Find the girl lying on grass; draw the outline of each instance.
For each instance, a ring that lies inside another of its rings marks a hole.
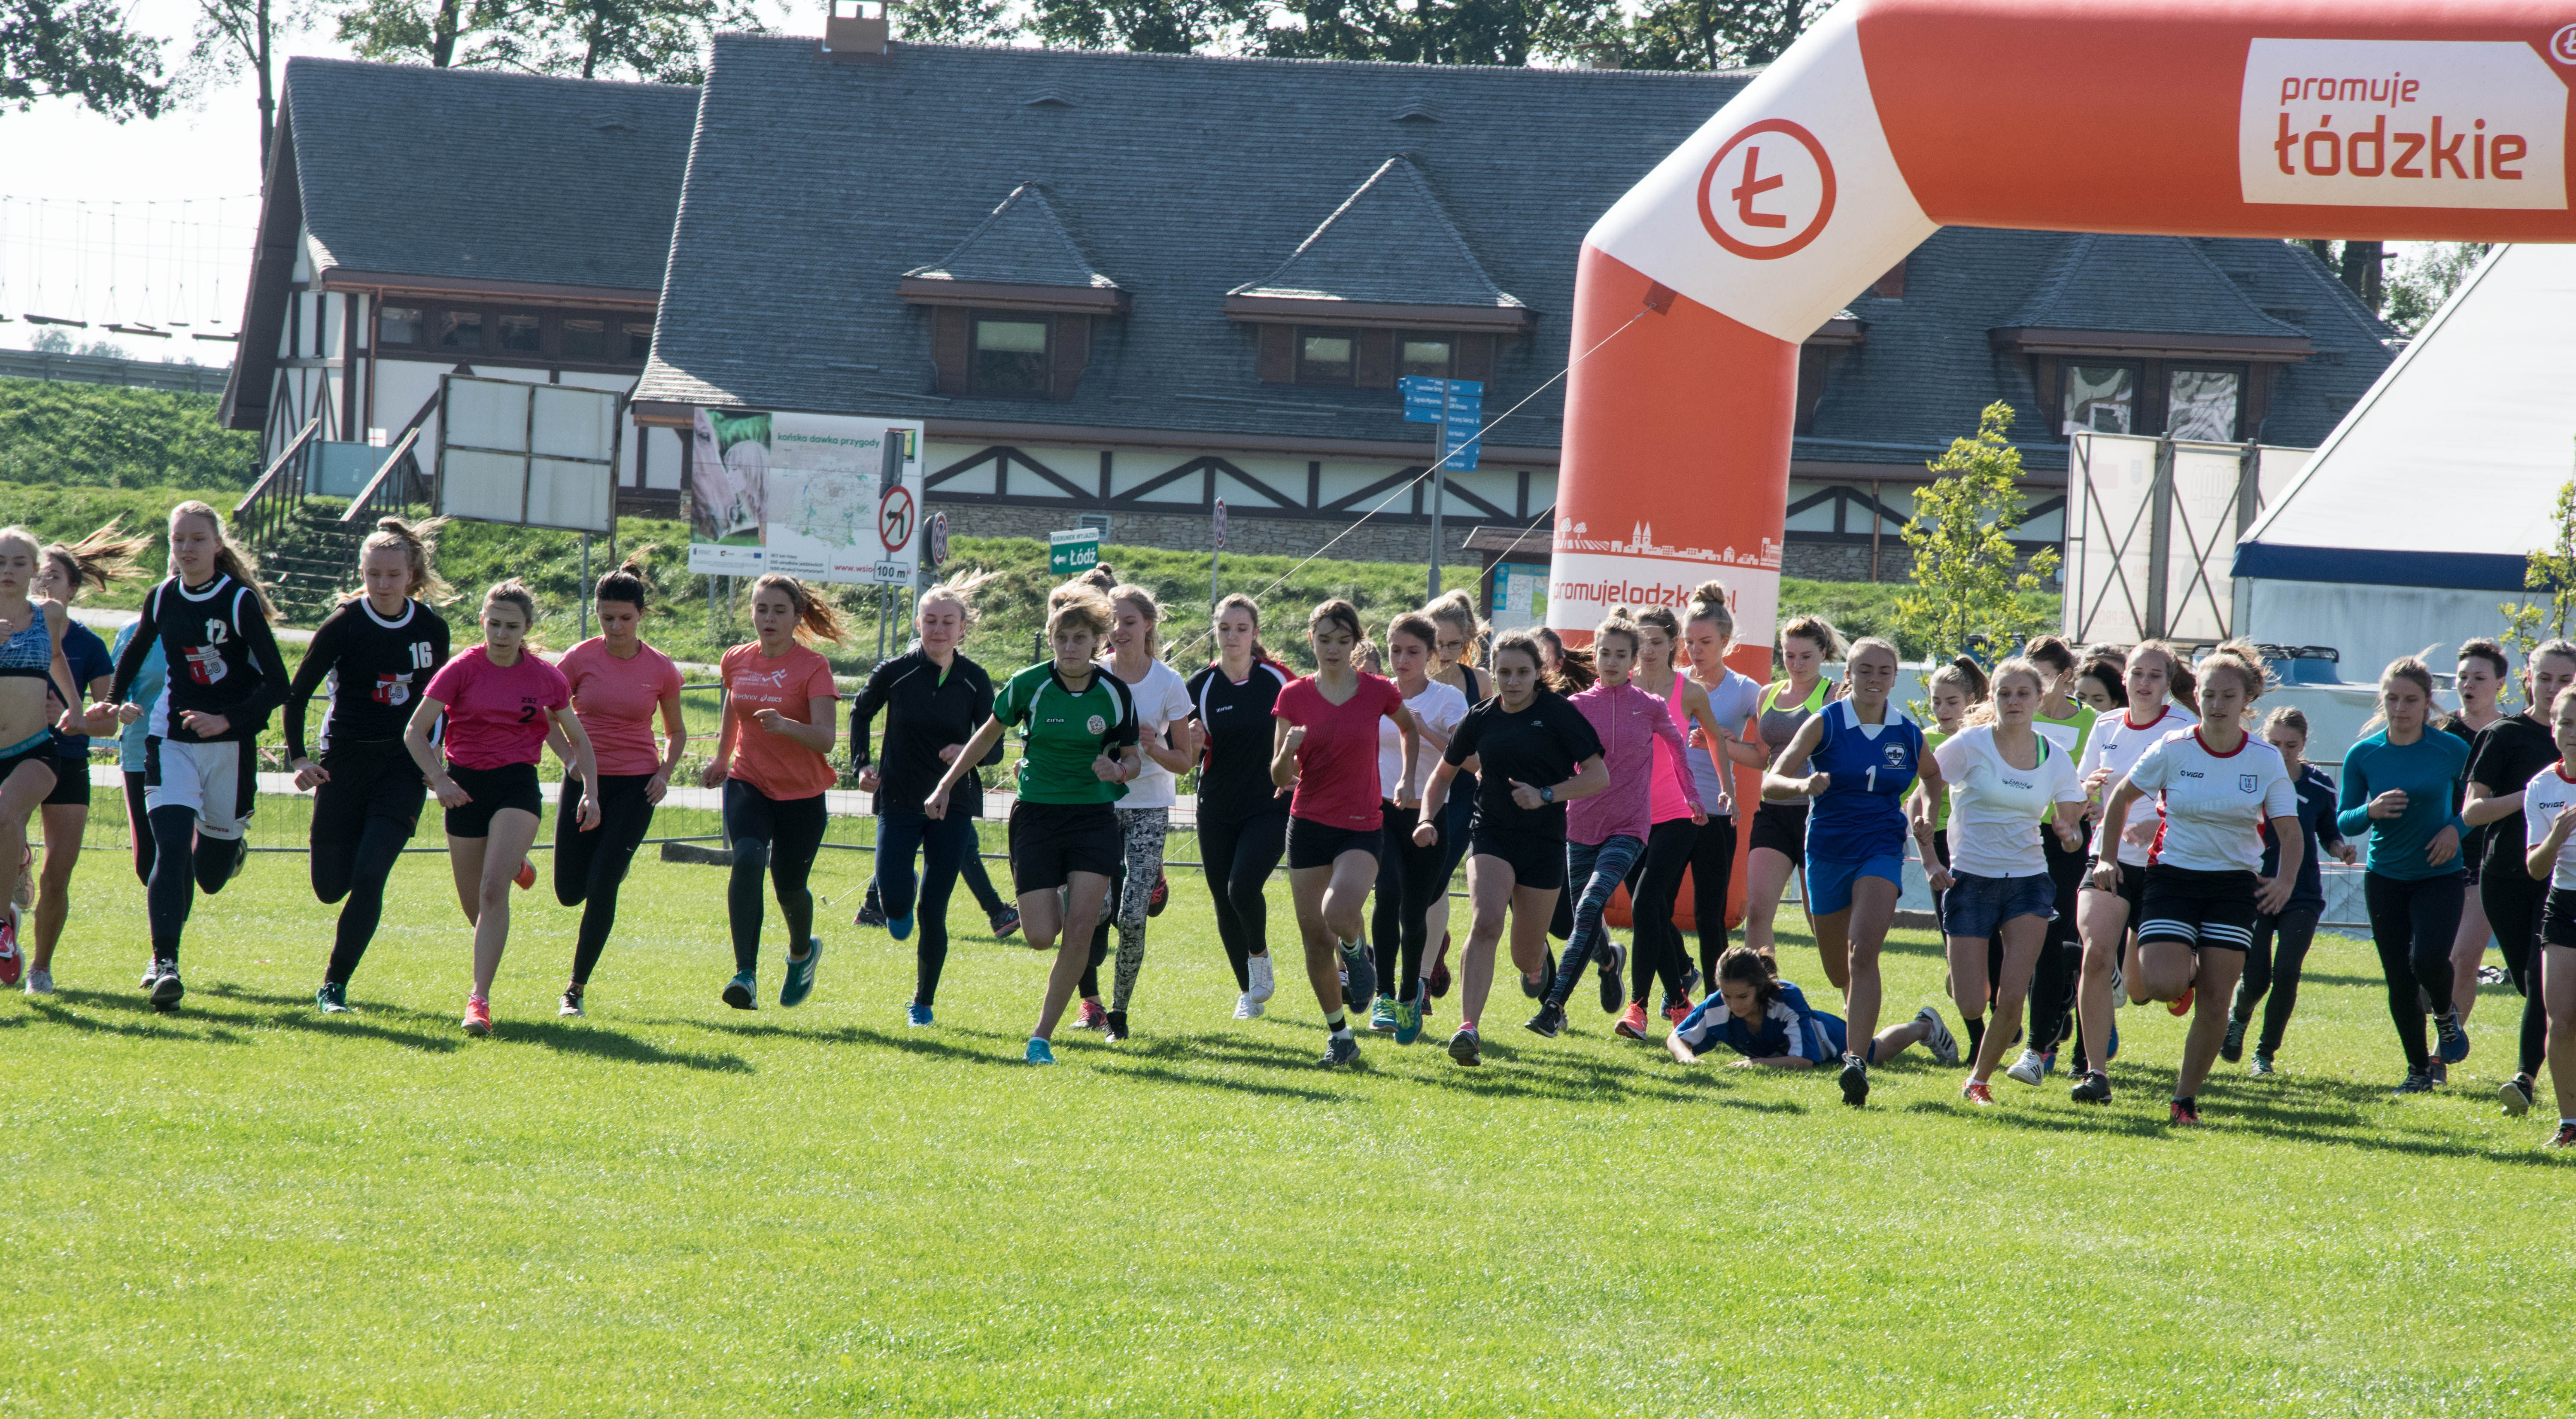
[[[1807,1069],[1841,1060],[1846,1050],[1846,1026],[1840,1017],[1811,1009],[1799,987],[1774,976],[1771,959],[1748,945],[1731,946],[1719,960],[1716,987],[1665,1039],[1668,1050],[1679,1064],[1697,1064],[1701,1054],[1720,1043],[1743,1056],[1733,1066]],[[1884,1063],[1911,1046],[1922,1042],[1946,1063],[1956,1062],[1955,1041],[1936,1011],[1925,1006],[1907,1023],[1879,1032],[1867,1053],[1871,1064]]]

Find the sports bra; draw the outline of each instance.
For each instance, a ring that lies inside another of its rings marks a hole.
[[[1797,702],[1786,708],[1780,707],[1791,687],[1790,681],[1776,682],[1764,688],[1757,702],[1758,730],[1775,762],[1794,739],[1806,721],[1825,706],[1830,685],[1821,676],[1803,702]]]
[[[0,642],[0,677],[19,677],[48,678],[54,657],[54,648],[46,617],[41,607],[31,604],[31,625]]]

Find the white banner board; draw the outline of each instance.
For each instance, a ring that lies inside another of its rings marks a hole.
[[[748,576],[774,572],[818,582],[911,585],[916,581],[924,526],[922,428],[918,421],[732,409],[699,409],[695,415],[690,473],[691,571]]]
[[[623,396],[615,391],[448,374],[442,380],[434,502],[439,515],[593,533],[612,533]]]

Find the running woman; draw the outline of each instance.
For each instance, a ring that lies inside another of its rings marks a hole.
[[[1721,1044],[1741,1056],[1732,1067],[1760,1067],[1804,1070],[1826,1065],[1849,1056],[1845,1022],[1839,1017],[1814,1010],[1796,985],[1776,978],[1771,958],[1747,946],[1729,947],[1716,966],[1711,994],[1664,1039],[1669,1053],[1681,1065],[1696,1065],[1704,1053]],[[1880,1033],[1871,1043],[1870,1056],[1885,1062],[1917,1043],[1929,1044],[1947,1034],[1936,1010],[1925,1006],[1911,1021]]]
[[[959,649],[974,619],[970,596],[993,577],[988,573],[930,587],[916,599],[916,647],[878,666],[851,707],[849,738],[859,789],[872,793],[878,822],[875,878],[890,934],[900,942],[918,929],[915,992],[907,1007],[907,1023],[915,1028],[933,1025],[935,998],[948,950],[948,904],[964,866],[981,851],[974,816],[962,812],[933,819],[924,810],[925,799],[992,713],[995,694],[988,672]],[[980,800],[982,767],[1000,762],[999,740],[962,782]],[[880,711],[887,717],[882,759],[871,748],[872,727]]]
[[[2149,999],[2197,1000],[2168,1113],[2172,1125],[2200,1124],[2196,1095],[2221,1047],[2229,1014],[2226,1002],[2242,969],[2259,915],[2282,911],[2293,891],[2304,840],[2298,829],[2297,796],[2278,750],[2247,733],[2242,721],[2268,683],[2258,650],[2230,641],[2203,657],[2197,669],[2201,725],[2166,734],[2137,758],[2102,809],[2105,840],[2119,840],[2135,804],[2153,794],[2162,811],[2143,885],[2137,932],[2137,968],[2129,987]],[[2268,821],[2279,845],[2277,871],[2268,881],[2257,876],[2264,857],[2258,827]],[[2095,891],[2116,894],[2125,865],[2106,859],[2095,868]],[[2097,1069],[2087,1074],[2078,1099],[2107,1100],[2107,1077]]]
[[[2008,1076],[2035,1088],[2054,1066],[2057,1047],[2073,1027],[2076,982],[2081,970],[2082,946],[2078,926],[2080,893],[2088,862],[2085,834],[2080,830],[2071,844],[2051,830],[2057,809],[2043,819],[2040,844],[2055,891],[2054,911],[2030,986],[2028,1040]],[[2060,636],[2044,635],[2030,640],[2023,653],[2048,679],[2031,724],[2074,764],[2081,764],[2099,714],[2075,694],[2083,669],[2072,647]],[[2078,829],[2089,829],[2089,822],[2079,817]]]
[[[1087,587],[1070,586],[1053,595],[1046,629],[1054,656],[1010,676],[996,695],[993,711],[947,768],[923,806],[934,821],[946,815],[952,790],[1015,724],[1024,728],[1024,753],[1015,773],[1017,793],[1009,825],[1010,858],[1023,928],[1033,949],[1057,948],[1037,1021],[1023,1056],[1030,1065],[1054,1064],[1051,1036],[1084,971],[1111,877],[1122,869],[1121,848],[1113,806],[1141,771],[1140,731],[1128,687],[1093,662],[1114,627],[1115,614],[1106,597]]]
[[[2092,651],[2077,672],[2074,693],[2077,700],[2094,710],[2097,722],[2127,708],[2123,661],[2105,652]]]
[[[1608,788],[1568,808],[1565,845],[1567,882],[1581,884],[1567,950],[1528,1029],[1552,1038],[1565,1026],[1564,1006],[1596,949],[1607,956],[1601,975],[1601,1002],[1605,1013],[1619,1014],[1624,1000],[1618,948],[1606,937],[1601,920],[1613,894],[1648,852],[1654,788],[1671,785],[1688,807],[1684,826],[1705,815],[1679,752],[1659,756],[1657,746],[1683,747],[1664,698],[1637,687],[1630,678],[1643,637],[1638,623],[1616,613],[1596,626],[1591,652],[1597,683],[1568,698],[1595,731],[1609,777]],[[1646,1038],[1642,1005],[1631,1003],[1616,1032],[1640,1040]],[[1634,916],[1643,952],[1648,914],[1658,908],[1641,905]],[[1680,979],[1668,964],[1665,968],[1668,989]],[[1670,901],[1660,908],[1669,919]]]
[[[597,830],[602,799],[590,742],[571,706],[571,691],[563,673],[526,643],[538,616],[534,595],[515,578],[490,587],[480,610],[483,643],[449,658],[428,681],[404,731],[403,743],[443,810],[452,874],[463,913],[474,929],[472,985],[461,1027],[471,1036],[489,1036],[494,1030],[488,997],[510,932],[510,898],[538,831],[543,802],[536,768],[550,742],[571,751],[566,765],[581,780],[580,829]]]
[[[1275,976],[1267,942],[1265,883],[1285,853],[1290,795],[1271,781],[1270,762],[1274,739],[1271,716],[1278,694],[1291,680],[1259,641],[1259,608],[1251,598],[1237,592],[1221,600],[1213,616],[1218,658],[1187,682],[1203,753],[1196,793],[1198,840],[1221,943],[1239,988],[1234,1019],[1259,1018],[1276,992]]]
[[[1706,694],[1717,729],[1712,733],[1703,725],[1691,734],[1690,764],[1696,789],[1709,817],[1694,836],[1690,868],[1700,969],[1704,979],[1715,980],[1720,958],[1729,947],[1727,913],[1738,842],[1735,791],[1739,768],[1763,769],[1770,759],[1766,748],[1758,739],[1747,741],[1741,733],[1754,719],[1763,684],[1728,668],[1724,658],[1734,641],[1735,623],[1724,586],[1712,580],[1695,587],[1688,602],[1684,637],[1692,681]]]
[[[2524,997],[2517,1073],[2498,1090],[2507,1114],[2521,1117],[2532,1103],[2546,1046],[2548,1015],[2540,979],[2542,959],[2539,936],[2547,884],[2524,869],[2532,837],[2523,802],[2524,788],[2559,758],[2547,716],[2558,695],[2576,680],[2576,645],[2562,639],[2542,643],[2528,654],[2523,684],[2525,707],[2482,730],[2472,753],[2463,821],[2489,826],[2486,862],[2480,877],[2480,898],[2503,952],[2510,981]]]
[[[1637,654],[1629,682],[1637,689],[1662,701],[1676,733],[1670,742],[1658,736],[1651,744],[1655,763],[1649,780],[1651,824],[1645,847],[1627,875],[1635,944],[1626,1007],[1614,1031],[1630,1039],[1646,1040],[1648,987],[1660,976],[1664,984],[1663,1019],[1671,1026],[1691,1011],[1690,995],[1702,979],[1676,921],[1680,890],[1695,853],[1697,836],[1710,817],[1690,769],[1683,734],[1712,741],[1729,731],[1716,716],[1705,689],[1680,672],[1675,659],[1681,653],[1682,621],[1667,607],[1647,607],[1630,618],[1637,628]]]
[[[1473,594],[1460,587],[1422,608],[1439,629],[1438,664],[1429,677],[1460,691],[1470,708],[1490,698],[1495,691],[1490,673],[1479,666],[1480,649],[1490,637],[1490,628],[1477,613]],[[1446,820],[1439,825],[1443,855],[1443,892],[1433,905],[1427,927],[1426,1001],[1447,995],[1452,980],[1447,958],[1451,942],[1449,897],[1445,885],[1454,879],[1468,851],[1473,810],[1479,793],[1475,764],[1464,765],[1450,793]]]
[[[175,1009],[184,995],[177,964],[182,936],[197,890],[212,895],[225,887],[244,861],[243,836],[255,806],[256,740],[269,715],[284,699],[289,682],[269,626],[275,612],[256,580],[250,556],[231,542],[214,508],[193,499],[172,507],[168,526],[171,576],[146,594],[134,638],[121,653],[110,694],[117,719],[130,724],[142,719],[146,709],[132,698],[148,646],[159,643],[169,672],[166,691],[151,707],[146,746],[146,815],[156,845],[146,900],[154,955],[145,986],[156,1009]]]
[[[2541,931],[2548,959],[2539,981],[2545,993],[2548,1023],[2547,1056],[2561,1119],[2549,1146],[2556,1149],[2576,1148],[2576,852],[2566,851],[2571,835],[2576,835],[2576,689],[2561,689],[2552,701],[2552,733],[2560,758],[2529,780],[2521,796],[2527,844],[2524,864],[2527,876],[2548,886]]]
[[[1513,962],[1524,978],[1539,976],[1545,965],[1547,933],[1566,873],[1567,804],[1604,791],[1611,784],[1603,746],[1590,721],[1561,695],[1543,673],[1541,641],[1528,631],[1511,631],[1497,639],[1491,656],[1495,696],[1470,708],[1429,780],[1415,832],[1416,845],[1429,845],[1442,830],[1444,805],[1463,764],[1475,758],[1482,766],[1469,832],[1468,876],[1472,926],[1462,959],[1461,1021],[1447,1048],[1454,1061],[1469,1068],[1481,1065],[1480,1017],[1492,984],[1495,948],[1509,929]]]
[[[1935,723],[1923,731],[1926,748],[1933,751],[1966,728],[1970,711],[1985,702],[1989,682],[1983,667],[1970,657],[1963,655],[1935,669],[1926,681],[1926,698]],[[1923,857],[1928,877],[1930,866],[1950,867],[1948,832],[1952,795],[1943,795],[1932,802],[1930,852]],[[1984,1003],[1963,1020],[1971,1035],[1970,1050],[1976,1051]],[[1935,889],[1931,893],[1935,922],[1944,920],[1944,892]],[[2001,972],[2000,939],[1996,940],[1995,972]]]
[[[1824,708],[1833,690],[1822,675],[1826,662],[1844,653],[1840,637],[1830,624],[1812,615],[1790,621],[1779,633],[1778,656],[1785,679],[1767,686],[1756,700],[1754,726],[1775,765],[1810,720]],[[1775,957],[1774,924],[1790,877],[1804,861],[1809,807],[1804,800],[1774,800],[1767,795],[1753,813],[1747,862],[1748,898],[1745,922],[1746,942],[1762,954]],[[1847,964],[1829,957],[1824,970],[1837,989],[1848,988]],[[1806,911],[1814,931],[1813,883],[1809,883]]]
[[[807,883],[828,822],[825,794],[838,779],[828,757],[836,737],[838,692],[826,659],[801,641],[843,642],[846,634],[835,610],[792,576],[771,573],[756,580],[751,599],[756,641],[727,650],[719,662],[726,703],[716,752],[700,774],[702,787],[723,788],[723,828],[732,852],[727,905],[736,972],[721,995],[735,1009],[757,1009],[760,935],[764,926],[763,877],[768,877],[787,929],[787,953],[778,1002],[783,1008],[801,1005],[814,990],[822,942],[812,932],[814,902]]]
[[[286,694],[283,719],[288,758],[297,790],[313,792],[309,863],[313,893],[324,904],[344,901],[315,1005],[324,1014],[347,1013],[347,987],[380,922],[388,877],[415,831],[427,794],[427,780],[403,740],[418,699],[451,655],[450,627],[429,603],[451,596],[431,565],[437,521],[418,526],[387,516],[360,546],[360,591],[345,597],[318,627]],[[319,761],[307,753],[306,724],[309,704],[327,682],[330,705],[322,723]]]
[[[1926,874],[1940,891],[1949,976],[1975,1055],[1961,1095],[1979,1107],[1993,1104],[1990,1082],[2006,1043],[2020,1024],[2025,999],[2055,911],[2056,893],[2039,837],[2049,829],[2064,844],[2081,844],[2080,811],[2087,800],[2069,754],[2032,723],[2048,684],[2039,665],[2017,656],[1996,667],[1988,701],[1932,750],[1950,809],[1945,852]],[[1992,942],[2001,936],[2002,966],[1990,975]],[[1991,1025],[1981,1020],[1990,1000],[1995,1011]]]
[[[1414,842],[1419,800],[1437,755],[1443,751],[1469,708],[1463,693],[1428,676],[1437,656],[1438,627],[1429,617],[1414,611],[1397,616],[1388,626],[1386,656],[1394,683],[1414,721],[1421,748],[1410,777],[1404,776],[1402,732],[1390,718],[1379,720],[1378,765],[1385,828],[1382,855],[1375,883],[1371,933],[1378,981],[1389,983],[1372,1008],[1371,1029],[1393,1034],[1399,1046],[1418,1040],[1426,997],[1423,977],[1433,905],[1445,900],[1448,878],[1445,847]]]
[[[1359,1052],[1347,1010],[1367,1007],[1376,994],[1376,964],[1364,942],[1364,908],[1384,850],[1377,744],[1379,719],[1393,719],[1400,733],[1400,776],[1392,788],[1399,807],[1414,806],[1407,793],[1419,752],[1418,729],[1393,681],[1356,670],[1350,659],[1363,634],[1358,613],[1349,602],[1334,598],[1318,605],[1309,616],[1308,637],[1318,670],[1283,687],[1274,706],[1273,783],[1292,790],[1287,847],[1291,886],[1310,979],[1329,1034],[1323,1067],[1356,1064]]]
[[[2357,860],[2357,850],[2341,836],[2336,824],[2336,787],[2333,780],[2302,759],[2309,729],[2305,715],[2294,706],[2273,709],[2265,721],[2264,739],[2279,752],[2297,797],[2296,812],[2302,835],[2294,889],[2281,909],[2258,915],[2243,974],[2236,991],[2220,1056],[2231,1064],[2242,1058],[2244,1039],[2258,1001],[2266,1006],[2250,1075],[2270,1076],[2295,1006],[2303,965],[2324,907],[2320,862],[2329,854],[2348,864]],[[2281,875],[2279,840],[2268,820],[2262,827],[2264,850],[2259,876],[2266,881]]]
[[[640,548],[595,583],[592,605],[601,634],[576,645],[557,662],[570,690],[572,710],[589,739],[598,785],[597,829],[582,828],[578,785],[567,778],[559,791],[552,884],[560,905],[582,907],[569,978],[559,1002],[559,1016],[581,1017],[588,983],[615,925],[620,888],[688,743],[681,697],[684,679],[675,662],[639,635],[650,591],[649,548]],[[657,751],[652,720],[659,714],[663,743]]]
[[[2491,834],[2485,822],[2469,823],[2465,817],[2461,853],[2465,887],[2461,918],[2450,949],[2454,975],[2453,998],[2464,1026],[2472,1016],[2479,993],[2479,975],[2493,931],[2482,901],[2483,866]],[[2455,689],[2461,706],[2457,712],[2437,716],[2436,727],[2469,745],[2473,754],[2478,736],[2507,717],[2498,703],[2511,666],[2499,643],[2482,637],[2463,643],[2455,664]],[[2444,1070],[2435,1068],[2436,1082],[2442,1082]],[[2465,808],[2465,780],[2462,799],[2455,806]]]
[[[57,782],[40,809],[45,851],[38,887],[32,952],[25,973],[25,993],[42,996],[53,994],[52,962],[70,911],[69,884],[81,854],[92,797],[89,767],[90,736],[68,730],[57,733]],[[44,546],[34,599],[54,601],[69,609],[87,584],[104,590],[115,581],[137,576],[132,559],[149,545],[149,537],[126,536],[113,521],[75,543]],[[88,699],[71,703],[73,728],[86,729],[85,704],[105,701],[113,685],[114,659],[107,645],[92,631],[67,616],[61,646],[72,685]]]
[[[1164,613],[1149,589],[1123,583],[1108,590],[1115,619],[1102,667],[1127,687],[1138,718],[1141,771],[1114,808],[1122,842],[1123,876],[1113,882],[1109,907],[1117,926],[1118,947],[1113,992],[1107,1012],[1100,1011],[1096,969],[1107,953],[1107,933],[1097,926],[1084,979],[1082,1028],[1101,1028],[1110,1042],[1131,1038],[1127,1009],[1144,959],[1148,916],[1155,884],[1161,879],[1171,809],[1177,800],[1177,774],[1196,758],[1188,684],[1178,672],[1160,660],[1159,623]]]
[[[2460,852],[2466,828],[2454,806],[2456,788],[2465,775],[2470,748],[2462,740],[2431,727],[2434,685],[2429,668],[2412,656],[2391,663],[2380,679],[2378,727],[2347,751],[2338,801],[2338,828],[2347,838],[2368,835],[2364,884],[2372,932],[2386,980],[2390,1011],[2409,1070],[2397,1094],[2428,1092],[2435,1083],[2424,1034],[2425,1002],[2429,1000],[2442,1064],[2459,1063],[2471,1052],[2454,1003],[2450,954],[2467,885]]]
[[[127,693],[147,710],[144,716],[118,730],[119,762],[133,866],[137,878],[148,887],[155,856],[154,839],[150,830],[146,802],[146,750],[150,708],[158,703],[166,684],[166,661],[157,639],[146,639],[141,668]],[[111,656],[121,662],[126,646],[134,640],[138,623],[130,621],[120,628],[111,646]],[[110,714],[105,722],[112,727],[116,719]],[[152,973],[147,969],[145,984],[148,988]]]
[[[33,595],[44,568],[41,546],[23,527],[0,528],[0,861],[23,863],[27,857],[27,819],[54,789],[62,766],[55,735],[76,722],[87,728],[101,717],[94,713],[77,722],[61,706],[82,704],[61,648],[69,611],[61,602]],[[0,920],[0,986],[19,986],[27,968],[21,948],[21,912],[13,899],[5,905],[6,917]]]
[[[1927,794],[1941,794],[1946,787],[1938,762],[1927,757],[1919,724],[1890,698],[1900,662],[1892,643],[1871,636],[1852,645],[1845,665],[1849,697],[1832,701],[1803,723],[1763,782],[1766,800],[1802,799],[1812,804],[1806,825],[1806,878],[1819,951],[1846,994],[1850,1033],[1867,1041],[1875,1035],[1882,994],[1879,958],[1901,888],[1910,819],[1902,803],[1919,778]],[[1846,1104],[1857,1108],[1867,1102],[1871,1059],[1867,1053],[1845,1053],[1839,1081]],[[1944,1028],[1926,1042],[1942,1065],[1956,1064],[1958,1048]]]
[[[2077,992],[2079,1049],[2087,1052],[2070,1095],[2078,1101],[2108,1102],[2107,1062],[2118,1051],[2113,996],[2123,982],[2130,987],[2134,1004],[2145,998],[2135,993],[2142,981],[2127,958],[2131,928],[2136,920],[2161,813],[2150,811],[2123,818],[2121,835],[2109,835],[2098,817],[2092,843],[2093,862],[2077,905],[2084,954]],[[2125,662],[2122,687],[2128,699],[2123,713],[2106,723],[2098,719],[2078,767],[2086,793],[2097,800],[2108,794],[2145,752],[2165,736],[2200,723],[2195,711],[2168,700],[2185,670],[2177,656],[2161,642],[2146,641],[2132,649]]]

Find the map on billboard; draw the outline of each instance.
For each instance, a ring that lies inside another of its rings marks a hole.
[[[701,408],[694,419],[691,483],[691,571],[745,575],[776,572],[820,582],[909,585],[916,579],[924,518],[921,424],[863,417]]]

